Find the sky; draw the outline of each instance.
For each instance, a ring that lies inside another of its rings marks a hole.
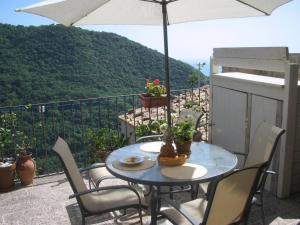
[[[220,47],[254,47],[277,46],[285,46],[289,47],[289,52],[294,53],[300,53],[300,0],[295,0],[280,7],[273,12],[271,16],[263,17],[242,18],[232,19],[223,19],[207,21],[185,23],[168,26],[169,46],[169,56],[178,59],[188,62],[194,65],[197,62],[207,61],[212,54],[213,48]],[[82,28],[116,33],[163,53],[163,34],[161,26],[116,26],[101,25],[97,26],[86,26]],[[14,9],[30,5],[40,0],[0,0],[0,23],[4,23],[16,25],[23,25],[27,26],[32,25],[36,26],[40,25],[53,24],[54,21],[38,16],[26,13],[14,12]]]

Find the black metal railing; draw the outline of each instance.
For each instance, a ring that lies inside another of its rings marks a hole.
[[[62,169],[56,156],[54,156],[51,149],[59,135],[68,142],[79,166],[84,166],[88,164],[87,149],[84,139],[85,134],[88,128],[96,129],[97,128],[107,128],[110,130],[115,130],[121,132],[133,142],[136,140],[135,133],[136,125],[145,123],[149,120],[155,120],[161,118],[166,119],[165,107],[146,109],[141,107],[139,100],[138,94],[131,95],[125,95],[104,97],[83,99],[58,102],[43,103],[28,105],[24,105],[5,107],[0,107],[0,114],[9,113],[15,113],[17,116],[17,122],[14,129],[23,132],[31,139],[33,147],[32,153],[37,165],[37,175],[41,175],[61,171]],[[203,139],[207,141],[208,111],[208,86],[197,89],[193,89],[193,95],[191,89],[172,91],[173,112],[178,114],[184,106],[193,101],[193,104],[197,103],[197,107],[206,115],[202,119],[201,125],[199,128],[203,133]],[[14,149],[15,145],[10,148]]]

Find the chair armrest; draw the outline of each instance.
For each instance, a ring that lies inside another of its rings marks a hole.
[[[181,207],[180,206],[178,203],[172,200],[167,199],[163,197],[159,197],[159,199],[165,202],[171,206],[175,209],[183,216],[192,224],[195,225],[199,225],[199,221],[196,221],[195,219],[191,217],[187,211]],[[164,213],[163,212],[159,212],[159,214],[164,215]]]
[[[160,141],[163,136],[164,135],[160,134],[158,135],[153,135],[145,136],[141,137],[136,140],[136,143],[140,143],[142,141],[146,139],[155,138],[157,138],[159,140],[160,137]]]
[[[266,172],[267,174],[276,175],[277,173],[276,172],[271,170],[267,170]]]
[[[81,192],[78,192],[73,194],[69,196],[69,199],[76,197],[80,197],[80,196],[88,194],[93,192],[97,192],[107,190],[111,190],[124,189],[128,189],[132,191],[137,195],[139,202],[140,206],[141,204],[141,199],[140,195],[136,189],[127,185],[118,185],[114,186],[108,186],[97,188],[92,189]]]
[[[94,164],[90,166],[85,168],[81,168],[79,171],[81,172],[79,173],[82,173],[86,171],[88,171],[92,169],[103,167],[105,167],[105,163],[96,163],[98,164]]]
[[[258,192],[262,193],[264,189],[267,177],[270,173],[270,175],[274,175],[278,174],[274,171],[270,170],[265,170],[267,171],[264,171],[262,175],[259,183],[258,184],[257,188],[256,193],[260,193]]]
[[[95,180],[91,178],[89,178],[91,182],[92,182],[95,187],[98,187],[102,181],[110,179],[120,179],[112,175],[108,175],[106,176],[102,176]]]
[[[231,152],[236,155],[240,155],[246,157],[248,154],[247,153],[235,152]]]

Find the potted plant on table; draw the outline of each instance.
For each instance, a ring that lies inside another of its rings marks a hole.
[[[145,85],[146,92],[139,95],[141,103],[144,108],[148,108],[165,106],[167,103],[166,92],[166,88],[165,86],[160,84],[160,80],[156,79],[152,81],[147,79],[146,82],[146,87]]]
[[[32,144],[29,138],[22,132],[17,130],[16,135],[16,143],[17,163],[16,170],[19,178],[22,184],[24,185],[28,185],[33,183],[33,179],[35,175],[36,169],[36,165],[34,160],[30,151],[32,148]]]
[[[176,149],[178,154],[185,154],[189,157],[190,153],[191,155],[191,151],[190,149],[193,138],[194,133],[196,132],[195,129],[194,124],[189,120],[183,120],[183,121],[176,123],[172,128],[172,133],[174,138],[175,146],[176,144]]]
[[[14,181],[16,168],[16,164],[13,158],[8,156],[10,156],[14,155],[11,152],[12,146],[14,141],[13,137],[14,137],[13,133],[15,129],[16,115],[17,114],[9,113],[5,113],[7,114],[2,114],[0,117],[0,192],[3,192],[11,190],[14,186]]]

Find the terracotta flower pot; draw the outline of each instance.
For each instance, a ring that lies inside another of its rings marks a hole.
[[[106,152],[100,151],[99,153],[99,157],[101,161],[101,162],[105,162],[106,159],[111,152]]]
[[[16,168],[16,163],[14,162],[11,166],[5,167],[0,167],[0,192],[4,192],[12,190],[15,184],[14,180],[15,176]]]
[[[203,140],[202,136],[203,136],[201,131],[197,131],[194,135],[193,137],[193,141],[198,142],[204,141]]]
[[[148,108],[157,107],[166,106],[167,104],[167,98],[166,96],[162,96],[156,97],[146,96],[146,94],[140,94],[139,96],[141,103],[144,108]]]
[[[188,141],[186,141],[182,143],[179,143],[175,141],[176,149],[178,154],[186,154],[188,158],[190,156],[191,152],[191,148],[192,140]]]
[[[28,185],[33,183],[33,177],[35,176],[35,172],[36,166],[34,161],[31,156],[32,155],[28,155],[24,156],[19,156],[17,163],[17,173],[19,177],[22,184],[24,185]]]

